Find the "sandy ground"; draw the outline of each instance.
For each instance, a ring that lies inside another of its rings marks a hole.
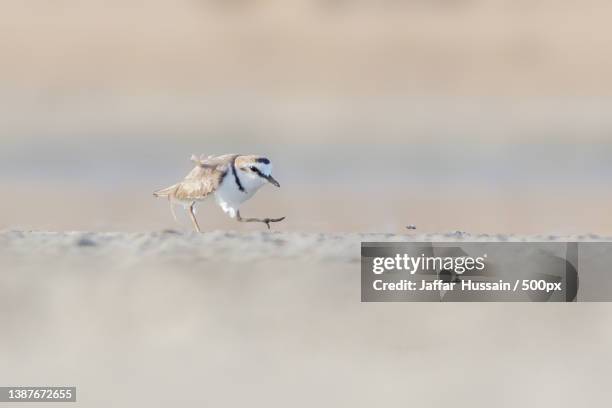
[[[449,186],[414,184],[407,183],[381,187],[369,192],[370,185],[359,188],[350,188],[334,182],[320,185],[302,185],[283,179],[281,188],[265,187],[241,208],[242,215],[252,217],[287,217],[285,221],[274,226],[276,231],[322,233],[350,232],[403,233],[406,225],[415,224],[420,232],[454,231],[458,230],[479,233],[570,235],[586,232],[607,236],[612,235],[612,216],[609,210],[612,194],[607,188],[556,188],[494,187],[467,185]],[[79,230],[106,232],[119,230],[127,232],[149,232],[172,229],[184,232],[194,231],[186,210],[176,205],[177,223],[172,217],[167,200],[153,198],[151,192],[158,186],[170,185],[174,180],[167,176],[169,181],[156,183],[151,181],[129,188],[96,188],[96,185],[77,184],[45,185],[41,183],[19,185],[9,182],[3,185],[4,199],[0,201],[0,229],[39,230]],[[247,232],[262,231],[262,224],[241,224],[225,215],[214,201],[210,199],[197,204],[197,216],[203,231],[222,230],[235,230]]]
[[[261,232],[244,233],[218,231],[202,234],[167,232],[145,233],[64,233],[7,231],[0,232],[0,383],[8,385],[77,385],[79,407],[166,406],[445,406],[486,407],[599,405],[608,400],[607,383],[612,335],[612,310],[608,304],[360,304],[359,243],[363,240],[523,240],[524,236],[469,235],[460,233],[412,235]],[[588,240],[604,239],[594,234],[564,238]],[[562,239],[554,236],[542,236],[529,239]]]

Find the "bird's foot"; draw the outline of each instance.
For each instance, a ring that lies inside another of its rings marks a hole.
[[[266,225],[269,230],[271,229],[270,224],[270,223],[275,222],[279,222],[283,221],[286,217],[283,217],[279,218],[274,218],[276,219],[266,218],[261,221],[266,224]]]

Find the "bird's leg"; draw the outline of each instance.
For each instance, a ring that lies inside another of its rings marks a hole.
[[[242,218],[238,210],[236,213],[236,217],[237,221],[242,222],[259,222],[263,223],[267,225],[268,229],[270,229],[270,223],[283,221],[286,217],[276,218],[277,219],[266,218],[262,219],[254,218]]]
[[[171,213],[176,223],[178,220],[175,211],[174,207],[174,203],[171,197],[172,196],[168,196],[168,199],[170,206]]]
[[[190,204],[189,210],[190,216],[193,223],[197,232],[201,232],[198,222],[195,215],[195,209],[194,211],[195,202],[194,202]]]

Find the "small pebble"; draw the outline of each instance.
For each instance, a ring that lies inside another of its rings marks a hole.
[[[93,240],[87,237],[82,237],[77,241],[76,245],[80,247],[93,247],[97,245]]]

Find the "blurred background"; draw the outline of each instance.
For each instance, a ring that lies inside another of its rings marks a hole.
[[[186,217],[176,226],[164,200],[155,200],[150,192],[180,180],[190,169],[190,154],[256,153],[270,156],[282,189],[265,188],[242,210],[246,216],[288,216],[287,221],[275,227],[281,230],[401,232],[407,224],[415,224],[421,232],[454,230],[509,233],[612,233],[610,181],[612,174],[612,82],[611,3],[604,0],[319,0],[56,0],[1,0],[0,39],[0,228],[149,231],[167,228],[192,229]],[[198,214],[203,228],[261,229],[259,225],[237,225],[211,203],[205,203]]]
[[[241,211],[247,217],[288,216],[275,230],[317,232],[406,232],[405,225],[416,224],[418,233],[462,230],[474,233],[561,234],[584,233],[612,234],[612,40],[612,2],[603,0],[0,0],[0,385],[76,385],[81,407],[249,406],[351,406],[563,407],[607,405],[612,317],[608,304],[389,304],[360,304],[359,242],[364,236],[312,234],[237,234],[227,231],[201,235],[140,232],[193,228],[184,213],[177,226],[165,200],[154,200],[151,192],[181,180],[191,168],[190,154],[255,153],[270,156],[282,188],[264,187]],[[210,202],[200,205],[199,220],[203,230],[262,231],[262,225],[238,224]],[[27,234],[3,229],[126,231],[135,234]]]

